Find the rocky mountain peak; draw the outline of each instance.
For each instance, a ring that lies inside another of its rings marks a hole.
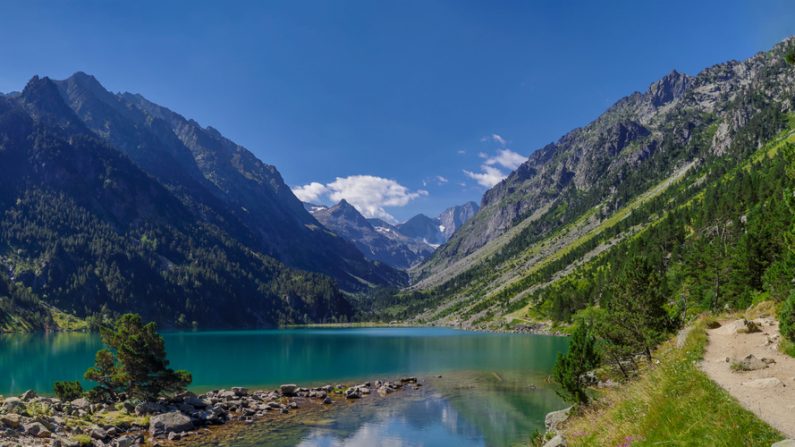
[[[691,82],[690,77],[673,69],[671,72],[659,80],[655,82],[650,86],[648,94],[650,95],[651,102],[655,107],[659,107],[681,97],[687,90],[690,86]]]
[[[34,76],[27,84],[20,95],[20,99],[31,116],[40,121],[44,121],[49,125],[79,133],[87,132],[86,128],[82,124],[61,95],[57,86],[54,81],[47,77]]]
[[[346,218],[349,222],[354,223],[358,226],[365,226],[369,227],[370,225],[366,218],[352,205],[343,198],[340,202],[333,206],[324,210],[319,210],[318,213],[325,213],[335,217],[336,218]]]

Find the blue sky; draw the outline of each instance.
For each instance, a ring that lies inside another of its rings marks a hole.
[[[420,211],[433,216],[450,205],[480,199],[485,188],[537,148],[590,121],[619,98],[647,86],[674,68],[690,74],[725,60],[746,58],[795,32],[795,4],[790,1],[507,1],[293,1],[244,2],[110,1],[10,1],[0,3],[0,91],[20,90],[33,74],[63,78],[78,70],[94,74],[109,90],[137,92],[205,125],[211,125],[278,168],[290,186],[314,185],[301,192],[328,202],[345,196],[369,215],[390,215],[401,221]]]

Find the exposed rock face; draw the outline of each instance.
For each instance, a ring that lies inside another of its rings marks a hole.
[[[479,208],[477,204],[473,202],[469,202],[465,204],[452,207],[445,210],[436,218],[429,217],[423,214],[418,214],[407,221],[396,226],[397,230],[402,234],[419,242],[425,243],[435,247],[445,242],[465,223],[475,215]]]
[[[397,226],[401,234],[416,240],[422,241],[428,244],[435,245],[441,244],[445,242],[445,238],[440,226],[441,224],[439,220],[426,216],[423,214],[418,214],[407,221]]]
[[[479,209],[478,203],[473,202],[468,202],[463,205],[452,207],[442,212],[439,216],[440,228],[446,242],[455,232],[459,228],[476,214]]]
[[[506,178],[484,194],[479,212],[470,220],[417,271],[417,280],[442,272],[456,261],[468,256],[539,210],[563,203],[570,207],[578,203],[601,204],[601,212],[606,215],[623,204],[634,192],[622,188],[630,184],[643,184],[647,188],[665,178],[682,166],[698,160],[700,155],[692,149],[703,140],[709,144],[708,151],[719,155],[730,149],[732,142],[748,123],[760,118],[759,100],[780,111],[794,110],[791,86],[795,81],[795,70],[784,61],[784,53],[795,41],[792,37],[768,52],[761,53],[743,62],[732,61],[707,68],[694,77],[674,71],[651,85],[647,91],[634,93],[620,100],[594,121],[533,152],[529,159]],[[574,213],[550,219],[546,226],[535,228],[535,234],[543,235],[579,216]]]

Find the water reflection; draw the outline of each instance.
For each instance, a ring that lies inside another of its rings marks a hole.
[[[345,403],[317,414],[309,410],[294,419],[269,421],[242,428],[242,432],[208,441],[204,446],[233,447],[249,447],[265,445],[279,447],[312,447],[415,446],[434,447],[439,446],[474,447],[478,446],[501,447],[527,445],[534,431],[543,427],[543,418],[546,412],[561,408],[564,404],[552,390],[543,386],[544,377],[513,374],[507,376],[495,373],[468,372],[431,380],[424,390],[403,392],[384,398],[373,396],[350,405]]]
[[[51,333],[49,334],[0,334],[0,394],[18,394],[28,389],[33,389],[43,392],[51,392],[53,381],[66,379],[75,380],[82,379],[82,373],[93,363],[94,353],[101,348],[101,342],[96,335],[81,333]]]

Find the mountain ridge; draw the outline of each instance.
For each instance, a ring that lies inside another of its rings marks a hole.
[[[758,76],[768,52],[762,52],[744,62],[732,61],[708,67],[694,77],[674,70],[651,84],[646,92],[634,92],[620,99],[589,124],[573,129],[558,140],[535,151],[521,166],[484,194],[479,212],[426,262],[412,271],[414,283],[430,276],[445,275],[443,271],[457,261],[474,253],[489,242],[543,208],[565,200],[585,200],[582,196],[591,193],[590,201],[594,204],[613,196],[613,203],[607,203],[604,212],[616,207],[623,198],[615,196],[616,186],[631,176],[634,167],[644,164],[652,155],[663,151],[674,152],[671,147],[691,145],[696,129],[701,131],[714,124],[713,146],[715,153],[720,153],[730,144],[732,133],[748,121],[749,106],[737,107],[736,116],[725,116],[725,111],[713,109],[743,99],[751,77]],[[662,127],[679,119],[680,129]],[[674,163],[663,167],[669,174],[675,170]],[[681,158],[680,166],[686,163],[686,153],[674,155]],[[791,38],[777,45],[779,49],[790,44]],[[675,117],[683,112],[693,117]],[[662,179],[664,172],[658,172],[657,180]],[[665,117],[673,117],[668,123]]]
[[[324,231],[287,186],[276,168],[261,161],[245,148],[227,139],[212,127],[203,128],[196,122],[149,101],[139,94],[109,92],[92,76],[79,72],[64,81],[54,81],[69,106],[93,132],[127,155],[146,171],[166,185],[204,217],[223,227],[230,227],[232,233],[291,267],[327,274],[337,279],[342,287],[352,291],[367,290],[368,283],[398,285],[403,281],[402,273],[391,271],[388,267],[367,262],[353,245]]]
[[[670,195],[683,183],[695,190],[702,188],[699,178],[715,165],[738,163],[787,126],[786,116],[793,111],[793,69],[785,56],[795,48],[795,38],[790,38],[744,61],[732,61],[709,67],[692,77],[675,71],[652,83],[646,93],[635,92],[619,100],[597,119],[533,153],[518,169],[484,195],[481,210],[427,261],[411,270],[413,285],[403,294],[416,300],[410,307],[419,312],[416,322],[499,327],[501,317],[525,316],[529,298],[543,296],[539,291],[590,262],[628,238],[646,225],[636,221],[641,212],[650,213],[646,207]],[[626,228],[627,222],[637,222],[635,229]]]

